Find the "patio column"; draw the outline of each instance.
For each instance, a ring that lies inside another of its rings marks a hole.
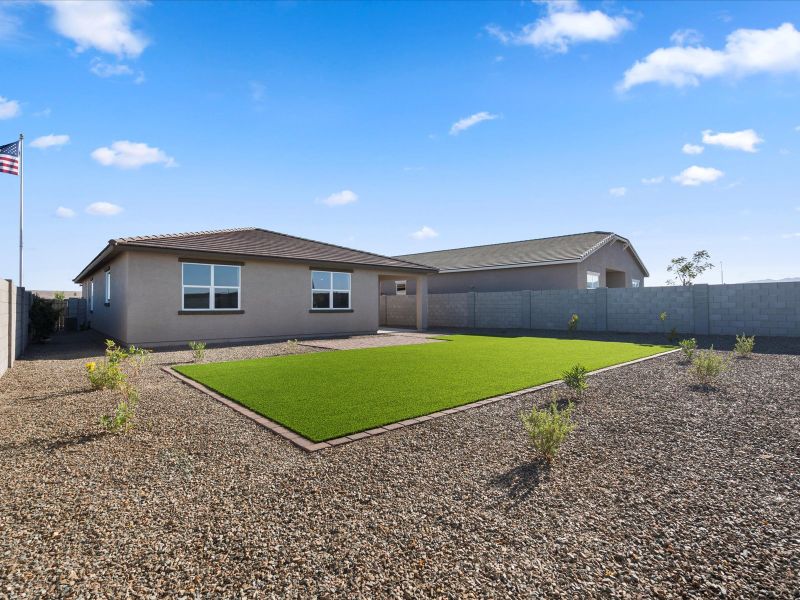
[[[421,275],[416,277],[416,326],[418,331],[425,331],[428,327],[428,279],[427,275]]]

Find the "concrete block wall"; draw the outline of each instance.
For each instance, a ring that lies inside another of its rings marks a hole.
[[[32,294],[21,288],[16,287],[11,280],[0,280],[0,377],[13,365],[15,360],[22,355],[28,344],[29,318],[29,313]]]
[[[570,315],[579,314],[579,330],[589,331],[640,332],[666,332],[674,328],[681,334],[730,334],[743,333],[759,336],[800,336],[800,282],[756,284],[710,285],[628,288],[603,288],[592,290],[540,290],[507,292],[430,294],[429,299],[429,325],[433,327],[566,330]],[[389,326],[414,327],[415,296],[381,296],[381,323]],[[660,312],[667,312],[667,322],[659,321]]]
[[[719,286],[709,286],[709,323],[710,333],[728,335],[745,333],[749,335],[800,336],[800,282],[784,282],[785,283],[738,284]]]
[[[694,316],[693,290],[702,286],[671,286],[669,287],[613,288],[606,289],[608,295],[607,312],[607,330],[618,332],[660,332],[669,331],[673,328],[682,333],[695,333]],[[659,321],[660,312],[666,312],[668,316],[666,322]]]

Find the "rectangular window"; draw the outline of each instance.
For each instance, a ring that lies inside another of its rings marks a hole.
[[[641,285],[641,280],[637,279],[632,279],[631,282],[631,284],[633,288],[639,288]]]
[[[104,294],[104,302],[106,305],[110,304],[111,296],[111,271],[107,270],[105,273],[104,284],[105,289]]]
[[[399,296],[405,296],[406,294],[406,282],[404,281],[395,281],[394,284],[395,293]]]
[[[341,272],[311,271],[312,295],[312,309],[323,310],[346,310],[351,308],[351,274]]]
[[[240,266],[193,263],[182,263],[182,310],[240,310]]]
[[[586,286],[587,289],[596,289],[600,287],[600,276],[598,272],[587,271],[587,275]]]
[[[90,312],[93,312],[94,308],[94,282],[92,278],[89,283],[89,308]]]

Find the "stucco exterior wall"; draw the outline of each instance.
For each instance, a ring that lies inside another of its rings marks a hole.
[[[353,334],[375,332],[378,328],[379,315],[378,270],[354,269],[351,280],[351,312],[311,312],[311,272],[309,264],[247,260],[241,268],[241,314],[180,314],[182,298],[181,263],[177,255],[151,252],[125,252],[112,262],[112,299],[109,307],[103,306],[103,270],[95,271],[95,309],[92,318],[92,328],[126,342],[146,346],[181,344],[191,340],[210,342],[240,341],[275,338]]]
[[[624,242],[618,240],[600,248],[577,265],[577,289],[586,289],[587,270],[600,273],[600,287],[610,287],[606,274],[606,269],[623,272],[625,281],[624,287],[628,288],[632,287],[631,279],[640,279],[640,286],[644,286],[644,273],[630,250],[625,248]]]
[[[129,334],[127,328],[127,295],[130,288],[128,279],[129,275],[129,253],[123,253],[112,260],[110,264],[95,272],[81,283],[82,291],[82,297],[87,300],[87,319],[90,324],[91,328],[109,337],[123,341],[129,341]],[[111,300],[107,306],[104,302],[105,294],[105,272],[109,268],[111,272]],[[90,283],[94,280],[94,295],[93,310],[91,310]]]

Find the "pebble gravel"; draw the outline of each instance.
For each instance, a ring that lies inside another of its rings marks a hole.
[[[492,404],[311,455],[158,370],[158,365],[190,360],[186,350],[157,352],[138,379],[142,398],[134,431],[123,436],[102,433],[96,422],[117,400],[111,392],[89,390],[83,365],[102,353],[97,339],[85,333],[58,336],[48,344],[36,346],[0,380],[0,598],[263,598],[488,598],[492,597],[605,598],[682,597],[799,598],[800,576],[800,344],[795,340],[760,340],[751,359],[735,359],[713,390],[694,387],[677,353],[592,376],[588,393],[575,405],[576,428],[554,465],[547,469],[532,453],[517,417],[521,409],[550,402],[550,389]],[[291,343],[208,349],[208,361],[314,351]],[[723,349],[727,340],[699,340]]]

